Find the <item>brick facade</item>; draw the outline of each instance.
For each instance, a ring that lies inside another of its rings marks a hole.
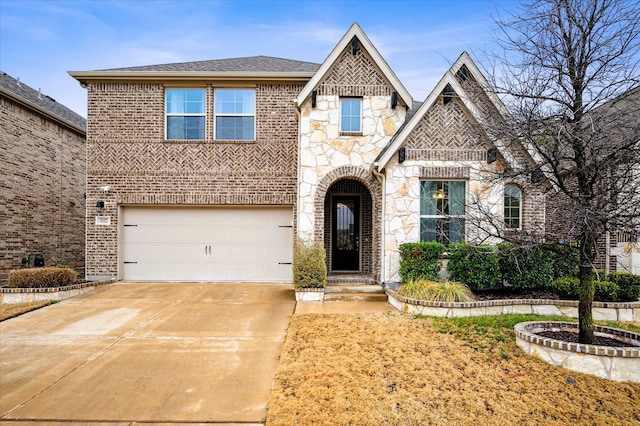
[[[0,183],[0,221],[2,225],[0,237],[0,250],[2,257],[0,264],[0,278],[11,270],[22,267],[21,259],[31,253],[42,253],[46,266],[66,264],[83,273],[84,265],[85,231],[84,221],[85,213],[85,134],[68,128],[40,113],[4,96],[0,96],[0,153],[2,176]]]
[[[87,159],[87,275],[94,277],[115,277],[118,270],[118,207],[128,205],[188,205],[192,206],[231,205],[294,205],[296,197],[297,159],[297,123],[292,99],[303,89],[301,84],[253,83],[256,90],[256,140],[249,142],[227,142],[213,140],[214,81],[199,86],[207,89],[206,139],[202,141],[173,141],[164,139],[164,87],[172,88],[170,83],[126,83],[93,83],[89,85],[88,109],[89,113]],[[105,207],[99,215],[111,217],[111,226],[100,226],[95,224],[96,211],[95,206],[98,200],[105,202]],[[106,194],[100,188],[107,185],[111,188]]]

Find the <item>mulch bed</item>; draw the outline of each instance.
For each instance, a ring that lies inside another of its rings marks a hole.
[[[565,330],[561,331],[545,331],[534,333],[537,335],[562,341],[573,343],[579,343],[579,335],[577,331],[570,331]],[[639,345],[635,345],[615,338],[595,335],[593,345],[616,347],[640,347]]]
[[[550,291],[542,290],[519,290],[519,291],[508,289],[501,289],[503,290],[474,291],[474,296],[477,301],[499,300],[514,299],[538,299],[559,300],[560,298],[558,295]]]

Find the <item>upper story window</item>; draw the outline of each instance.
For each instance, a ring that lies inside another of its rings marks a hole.
[[[166,89],[166,139],[185,140],[205,140],[206,94],[206,89]]]
[[[358,133],[362,132],[362,99],[358,98],[340,98],[340,131],[347,133]]]
[[[522,220],[521,214],[522,214],[521,202],[522,198],[522,194],[519,188],[513,185],[506,185],[504,191],[504,215],[505,227],[511,229],[520,229]]]
[[[464,181],[421,181],[420,228],[421,241],[435,241],[445,244],[464,241],[465,231],[466,186]]]
[[[215,89],[215,140],[255,140],[255,89]]]

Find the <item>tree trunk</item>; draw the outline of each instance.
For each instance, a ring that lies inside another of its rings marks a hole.
[[[592,305],[594,297],[593,269],[590,263],[586,263],[581,260],[579,268],[580,291],[578,311],[579,317],[579,343],[592,344],[594,340],[594,328],[592,312]]]

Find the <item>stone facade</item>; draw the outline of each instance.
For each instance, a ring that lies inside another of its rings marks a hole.
[[[0,262],[0,278],[4,278],[10,270],[22,267],[21,260],[30,253],[41,253],[47,266],[66,264],[83,273],[84,266],[85,218],[85,133],[75,128],[66,126],[37,110],[4,95],[0,95],[0,152],[2,180],[0,184],[0,251],[2,255]]]
[[[94,278],[116,277],[118,273],[118,232],[120,207],[130,205],[206,206],[217,205],[294,205],[296,198],[297,152],[297,125],[295,109],[291,101],[302,89],[302,84],[280,84],[253,82],[256,92],[256,140],[247,142],[213,140],[213,110],[215,81],[195,86],[207,89],[206,139],[201,141],[184,141],[164,140],[164,91],[172,83],[92,83],[88,85],[87,202],[87,275]],[[111,221],[109,226],[96,225],[96,216],[109,216]],[[95,207],[97,201],[103,201],[106,207],[98,214]],[[105,186],[111,187],[106,194],[100,189]]]

